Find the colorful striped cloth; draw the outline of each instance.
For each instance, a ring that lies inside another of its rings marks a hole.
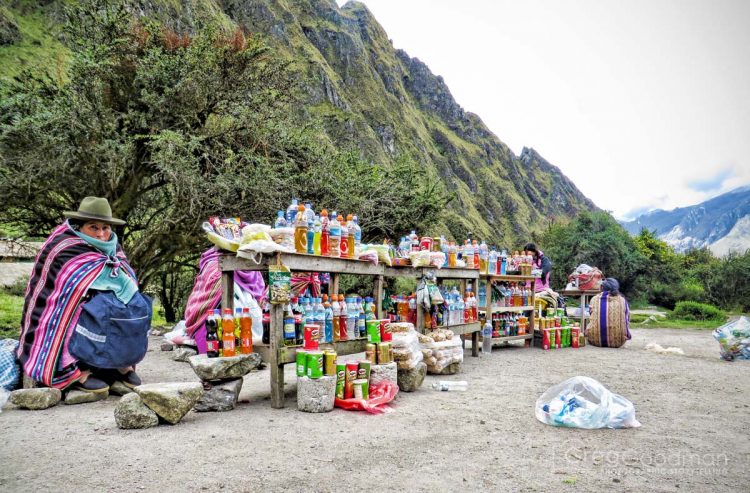
[[[137,282],[135,275],[119,245],[116,254],[117,260],[112,260],[100,251],[77,236],[66,223],[57,227],[45,242],[36,258],[26,291],[17,356],[25,374],[34,380],[48,386],[62,389],[79,379],[81,374],[76,359],[68,352],[68,345],[82,308],[82,302],[87,291],[105,267],[119,260],[119,266]]]
[[[607,290],[593,297],[590,301],[591,317],[590,322],[586,330],[586,336],[589,343],[595,346],[617,348],[622,346],[626,341],[632,339],[629,330],[629,305],[623,296],[613,294]]]

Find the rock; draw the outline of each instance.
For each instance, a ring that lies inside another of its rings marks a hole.
[[[48,408],[54,406],[60,402],[62,393],[59,389],[51,388],[34,388],[30,389],[22,389],[11,392],[10,399],[11,403],[21,408],[33,410],[39,410]]]
[[[397,378],[398,380],[398,385],[400,390],[406,392],[412,392],[417,390],[422,384],[426,375],[427,370],[426,363],[420,362],[416,367],[406,370],[399,369]]]
[[[139,429],[157,426],[159,423],[158,415],[144,404],[140,396],[134,393],[130,393],[122,397],[115,408],[114,413],[117,426],[122,429]]]
[[[398,374],[398,368],[396,362],[386,363],[388,364],[376,365],[371,366],[370,385],[375,385],[387,380],[397,384]]]
[[[209,358],[205,355],[192,356],[188,360],[198,377],[205,381],[234,379],[242,377],[258,367],[261,361],[260,355],[256,353],[250,353],[229,357]]]
[[[195,410],[199,412],[214,411],[229,411],[235,409],[243,382],[242,378],[221,382],[217,384],[208,383],[204,384],[204,393],[195,406]]]
[[[316,379],[312,379],[305,376],[297,378],[297,398],[298,410],[305,412],[318,413],[325,412],[329,412],[333,410],[334,404],[336,381],[336,376],[325,376]]]
[[[0,46],[18,43],[22,38],[20,30],[16,22],[11,17],[7,16],[7,11],[0,10]]]
[[[172,343],[168,342],[164,341],[166,342],[162,342],[160,347],[161,349],[161,351],[172,351],[174,350],[174,346]]]
[[[116,395],[123,396],[128,394],[133,393],[133,390],[125,385],[119,381],[115,381],[110,387],[110,393]]]
[[[144,404],[166,421],[172,424],[178,423],[182,418],[196,403],[200,398],[204,392],[201,383],[197,382],[191,382],[189,383],[162,383],[146,384],[139,386],[134,389],[136,393],[140,396]]]
[[[102,400],[106,400],[109,395],[108,392],[100,392],[96,393],[77,390],[71,390],[66,392],[64,401],[66,405],[71,405],[95,402]]]
[[[197,355],[197,350],[191,347],[183,346],[177,346],[174,350],[171,356],[172,360],[179,362],[188,362],[190,357]]]
[[[439,371],[430,371],[428,368],[428,373],[432,375],[452,375],[458,373],[460,369],[460,362],[456,362],[447,366]]]

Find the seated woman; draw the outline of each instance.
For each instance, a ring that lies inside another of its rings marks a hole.
[[[138,281],[123,252],[111,227],[125,222],[112,216],[110,205],[105,198],[85,197],[77,210],[63,213],[69,219],[56,228],[44,243],[36,259],[26,292],[17,356],[25,374],[43,385],[60,389],[73,388],[89,392],[108,392],[110,383],[117,380],[132,388],[142,383],[133,366],[145,356],[151,311],[151,301],[139,292]],[[115,333],[107,340],[106,332],[96,334],[99,329],[105,330],[117,323],[118,328],[126,332],[124,337]],[[121,313],[132,313],[136,308],[139,313],[131,318],[122,317]],[[123,366],[105,366],[107,361],[117,362]],[[91,300],[97,296],[97,304]],[[73,345],[78,351],[71,351]]]
[[[602,292],[593,297],[590,301],[591,316],[589,324],[586,330],[586,336],[589,343],[595,346],[617,348],[623,346],[626,341],[632,339],[629,330],[629,306],[627,300],[620,294],[618,281],[613,278],[607,278],[601,284]]]

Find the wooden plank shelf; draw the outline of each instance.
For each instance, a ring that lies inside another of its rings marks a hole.
[[[491,313],[498,313],[519,312],[523,312],[533,310],[536,308],[530,305],[525,306],[511,307],[496,307],[491,309]],[[481,308],[480,306],[479,311],[483,311],[486,312],[486,308]]]
[[[456,335],[470,334],[476,332],[481,331],[481,326],[480,322],[470,322],[472,323],[461,324],[446,326],[441,326],[436,328],[435,330],[439,329],[443,329],[450,330]],[[426,328],[425,332],[429,332],[431,330]]]
[[[370,275],[383,275],[383,266],[360,260],[329,257],[301,254],[281,253],[277,254],[263,254],[258,265],[252,260],[232,255],[222,255],[219,260],[221,270],[225,272],[238,270],[259,271],[267,271],[269,266],[276,265],[278,254],[281,263],[292,271],[303,272],[337,272],[343,274]]]
[[[532,281],[538,278],[532,275],[484,275],[482,276],[491,280],[506,281],[516,282],[519,281]]]
[[[336,352],[338,356],[361,353],[365,352],[365,347],[367,343],[367,338],[360,338],[351,340],[328,343],[320,343],[319,348],[320,351],[327,350],[332,350]],[[296,355],[297,351],[302,349],[302,345],[298,346],[283,346],[278,349],[277,361],[281,364],[287,364],[296,362]],[[253,351],[261,355],[263,361],[270,361],[271,350],[270,346],[264,345],[255,345]]]
[[[438,279],[461,279],[476,280],[479,276],[479,271],[474,269],[452,268],[418,267],[405,266],[403,267],[392,267],[384,266],[383,276],[388,277],[420,277],[428,273],[432,274]]]
[[[500,344],[506,342],[518,340],[529,340],[533,339],[533,334],[525,334],[523,335],[512,336],[494,337],[492,339],[492,344]]]

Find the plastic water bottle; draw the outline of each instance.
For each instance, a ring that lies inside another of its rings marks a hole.
[[[465,321],[465,308],[466,308],[464,299],[458,294],[458,301],[456,310],[457,314],[455,324],[463,324]]]
[[[439,391],[464,391],[468,390],[468,382],[464,381],[440,381],[432,383],[432,389]]]
[[[277,217],[274,224],[274,228],[282,228],[287,227],[287,222],[284,211],[278,211],[277,213]]]
[[[488,354],[492,352],[492,324],[488,319],[485,323],[482,333],[483,338],[482,353],[484,354]]]
[[[357,336],[361,338],[366,336],[366,314],[364,309],[363,302],[362,298],[358,296],[356,299],[357,321]]]
[[[490,252],[488,256],[488,274],[491,276],[497,275],[497,268],[498,254],[494,248]]]
[[[304,219],[309,222],[314,221],[315,215],[314,211],[312,208],[312,204],[308,201],[305,205],[304,215]]]
[[[324,326],[325,342],[333,342],[333,319],[334,313],[330,303],[327,300],[324,304]]]
[[[357,324],[358,314],[354,298],[346,298],[347,321],[346,322],[347,333],[347,337],[350,341],[357,338]]]
[[[292,199],[290,205],[286,211],[286,221],[288,225],[292,225],[295,223],[295,219],[298,211],[298,203],[297,199]]]
[[[362,234],[361,228],[358,222],[358,216],[354,214],[353,219],[355,238],[355,246],[358,251],[360,249],[359,248],[361,244],[361,232]]]

